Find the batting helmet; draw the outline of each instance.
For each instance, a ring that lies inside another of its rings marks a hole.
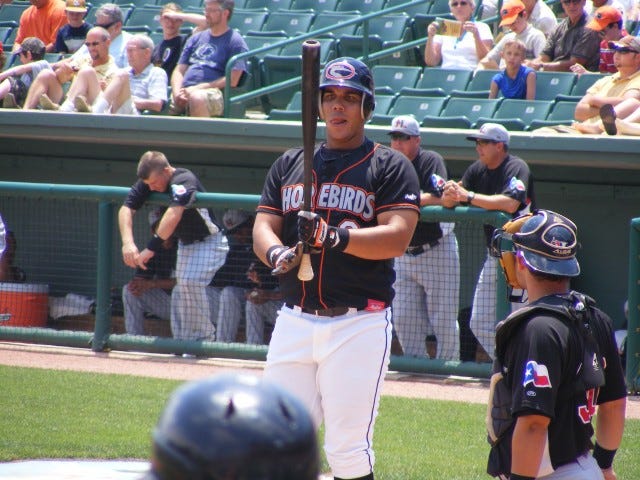
[[[153,453],[151,471],[147,478],[159,480],[316,480],[319,473],[319,461],[315,429],[310,416],[300,401],[280,387],[249,375],[223,374],[212,378],[186,383],[172,394],[153,433]]]
[[[331,61],[325,67],[323,71],[319,86],[321,94],[324,88],[332,86],[351,88],[363,93],[362,112],[363,118],[367,118],[373,111],[375,107],[374,84],[373,77],[367,65],[357,59],[350,57],[342,57]]]

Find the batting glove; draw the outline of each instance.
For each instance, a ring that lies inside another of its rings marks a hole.
[[[298,266],[301,260],[303,251],[303,242],[299,242],[293,247],[288,247],[280,245],[270,247],[266,255],[268,261],[273,269],[271,273],[274,275],[278,275],[286,273],[297,266]]]
[[[347,229],[329,226],[323,218],[315,213],[307,211],[299,211],[298,216],[298,239],[315,249],[327,248],[342,251],[346,248],[349,238],[349,233]]]

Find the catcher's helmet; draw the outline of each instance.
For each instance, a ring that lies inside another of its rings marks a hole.
[[[153,433],[153,453],[151,471],[147,478],[159,480],[316,480],[319,473],[319,461],[315,429],[310,416],[299,400],[280,387],[248,375],[224,374],[208,379],[189,382],[178,388],[169,399]]]
[[[334,86],[352,88],[363,93],[363,101],[362,106],[363,114],[363,118],[367,118],[371,114],[375,107],[374,84],[373,78],[368,66],[359,60],[351,57],[342,57],[333,60],[326,65],[323,71],[319,86],[321,94],[325,87]]]

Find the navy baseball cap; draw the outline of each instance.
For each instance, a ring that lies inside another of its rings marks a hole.
[[[519,232],[513,234],[512,239],[517,249],[522,255],[527,265],[536,272],[563,277],[574,277],[580,274],[580,267],[576,257],[578,245],[577,238],[577,227],[572,221],[560,214],[549,210],[536,210],[531,217],[522,226]]]

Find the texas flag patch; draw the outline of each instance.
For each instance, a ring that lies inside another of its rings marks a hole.
[[[515,177],[512,177],[509,183],[509,190],[512,191],[525,191],[526,189],[524,184],[521,180],[514,176]]]
[[[532,383],[534,387],[545,388],[551,388],[551,384],[547,367],[534,361],[528,361],[524,373],[523,385],[525,388],[528,384]]]

